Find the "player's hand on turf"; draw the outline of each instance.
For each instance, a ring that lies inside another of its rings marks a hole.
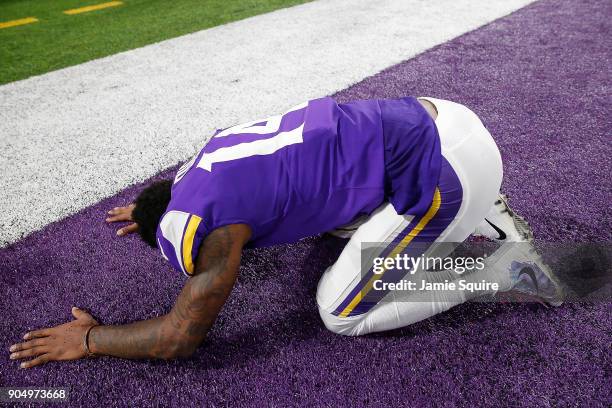
[[[132,216],[132,211],[136,205],[132,204],[122,207],[115,207],[107,213],[111,216],[106,219],[107,222],[122,222],[133,221]],[[135,223],[130,224],[121,228],[117,232],[117,236],[123,236],[137,231],[139,226]]]
[[[72,313],[76,320],[55,327],[33,331],[27,333],[23,336],[24,342],[12,345],[10,348],[10,359],[15,360],[30,359],[19,364],[21,368],[29,368],[43,364],[50,361],[71,360],[75,360],[87,356],[84,341],[84,337],[88,328],[98,324],[96,320],[88,313],[73,306]]]

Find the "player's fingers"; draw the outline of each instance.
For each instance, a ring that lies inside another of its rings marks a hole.
[[[40,355],[39,356],[31,360],[23,362],[20,365],[21,368],[29,368],[37,366],[44,364],[49,361],[52,361],[50,360],[50,356],[48,353]]]
[[[113,215],[115,216],[107,217],[106,220],[108,222],[112,222],[125,221],[129,219],[130,218],[127,218],[123,215]]]
[[[112,215],[126,214],[129,215],[133,209],[135,205],[131,204],[130,205],[122,207],[115,207],[107,212],[107,214]]]
[[[112,216],[106,218],[107,223],[108,222],[123,221],[129,221],[132,219],[131,216],[131,209],[126,207],[125,207],[116,211],[114,210],[109,211],[108,214]]]
[[[131,212],[131,211],[130,207],[126,206],[127,207],[115,207],[107,212],[110,215],[118,215],[127,213]]]
[[[16,352],[26,350],[34,347],[39,346],[46,344],[46,342],[44,338],[36,338],[36,339],[21,343],[19,343],[12,345],[9,349],[10,352]]]
[[[133,223],[129,225],[118,230],[117,233],[118,236],[123,236],[137,231],[138,229],[138,225],[135,223]]]
[[[72,307],[71,311],[73,315],[76,319],[83,319],[94,320],[92,316],[86,311],[77,307]]]
[[[139,227],[137,223],[133,223],[124,228],[126,229],[128,233],[132,233],[137,231]]]
[[[33,357],[44,354],[48,352],[48,348],[45,346],[36,346],[38,347],[33,347],[22,351],[11,353],[10,358],[11,360],[28,358]]]
[[[46,337],[50,335],[50,333],[48,329],[39,329],[41,330],[37,330],[26,333],[23,337],[23,339],[28,340],[36,338]]]

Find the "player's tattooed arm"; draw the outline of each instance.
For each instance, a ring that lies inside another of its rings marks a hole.
[[[138,322],[123,326],[102,326],[92,329],[90,336],[90,348],[93,353],[126,358],[173,358],[190,356],[204,339],[229,295],[237,277],[242,249],[249,237],[248,227],[241,225],[231,225],[214,230],[203,242],[196,261],[195,274],[187,281],[170,313],[161,318]]]
[[[230,293],[237,277],[242,249],[250,237],[250,228],[245,225],[231,225],[214,230],[204,241],[199,250],[194,276],[189,278],[170,313],[161,317],[125,325],[107,326],[97,326],[89,331],[89,349],[95,354],[134,359],[145,358],[159,358],[166,359],[190,356],[203,341]],[[22,367],[27,368],[57,360],[71,360],[85,357],[86,353],[83,340],[85,333],[89,327],[97,324],[93,317],[84,311],[74,308],[73,313],[75,320],[60,326],[31,332],[24,335],[25,342],[11,346],[11,359],[31,359],[22,363]]]

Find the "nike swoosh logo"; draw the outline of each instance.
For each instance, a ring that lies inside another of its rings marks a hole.
[[[497,239],[500,240],[504,240],[506,239],[506,235],[505,232],[485,218],[485,221],[497,232],[499,236]]]
[[[534,285],[536,290],[536,294],[539,294],[539,290],[537,281],[535,275],[531,267],[525,267],[523,268],[522,268],[518,275],[518,279],[520,280],[521,275],[525,274],[526,275],[530,277]]]

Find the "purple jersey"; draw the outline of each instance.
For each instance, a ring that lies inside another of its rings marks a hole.
[[[339,104],[327,97],[301,104],[280,115],[236,126],[217,132],[200,152],[177,171],[172,191],[172,198],[160,222],[157,233],[158,245],[163,255],[173,266],[187,274],[192,274],[198,249],[208,233],[226,224],[247,223],[253,231],[249,246],[256,247],[292,242],[345,225],[361,215],[369,214],[386,200],[390,201],[398,211],[418,210],[422,203],[431,201],[439,172],[439,141],[432,121],[414,97],[388,101],[370,100]]]

